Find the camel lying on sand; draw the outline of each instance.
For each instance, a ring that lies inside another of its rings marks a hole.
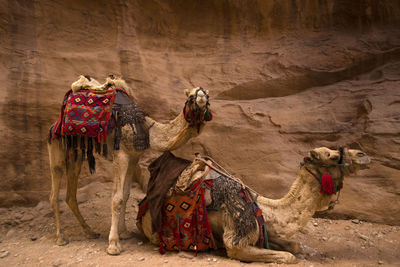
[[[301,166],[295,181],[286,195],[280,199],[271,199],[258,195],[256,199],[265,219],[270,247],[277,250],[267,249],[256,247],[259,237],[260,227],[256,227],[253,231],[238,242],[234,242],[237,233],[232,217],[223,204],[218,211],[209,211],[208,215],[214,239],[222,241],[218,246],[225,247],[229,257],[237,260],[246,261],[285,263],[293,263],[296,257],[287,251],[299,250],[299,244],[285,240],[298,232],[305,226],[315,212],[326,209],[332,202],[335,194],[327,195],[320,192],[320,180],[324,174],[329,173],[335,185],[342,185],[344,175],[357,172],[358,170],[366,168],[370,161],[369,157],[363,152],[358,150],[333,150],[323,147],[310,151]],[[150,214],[148,210],[138,222],[138,227],[153,244],[159,245],[159,237],[157,233],[152,233],[152,223]],[[187,182],[181,182],[182,174],[176,184],[181,186],[185,183],[189,186],[194,180],[189,178]],[[205,175],[197,172],[191,175],[201,177]],[[347,160],[343,162],[343,151],[345,151]]]
[[[126,203],[129,197],[131,181],[140,179],[140,169],[137,163],[144,151],[136,151],[133,145],[133,129],[127,125],[122,128],[120,150],[115,150],[110,153],[113,161],[114,184],[112,196],[112,220],[107,253],[114,255],[120,254],[121,248],[119,237],[124,238],[130,237],[131,233],[127,231],[125,220]],[[67,180],[67,187],[66,202],[79,222],[87,238],[98,238],[98,234],[92,231],[80,213],[76,199],[77,185],[82,163],[82,152],[78,151],[77,160],[66,163],[66,144],[59,139],[52,139],[48,146],[52,184],[50,202],[54,213],[56,225],[56,243],[61,246],[68,243],[62,232],[60,225],[59,205],[58,201],[61,178],[66,172]],[[205,124],[204,120],[189,123],[182,111],[176,118],[164,124],[157,122],[149,117],[145,117],[145,124],[149,129],[149,138],[150,148],[160,151],[174,150],[186,143],[189,139],[198,136],[202,131]],[[133,95],[131,90],[124,81],[110,76],[104,85],[87,76],[80,76],[79,80],[73,83],[71,88],[75,92],[82,89],[101,90],[113,87],[123,89],[129,94]],[[209,103],[208,91],[199,87],[189,90],[185,90],[186,99],[185,110],[191,110],[192,114],[203,115],[208,109]],[[114,134],[108,134],[107,143],[113,147]]]

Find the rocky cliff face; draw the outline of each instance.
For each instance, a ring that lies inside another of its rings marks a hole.
[[[341,204],[326,216],[347,217],[355,216],[377,222],[398,223],[400,218],[398,205],[392,205],[400,200],[400,48],[400,3],[396,1],[344,1],[340,0],[274,1],[19,1],[0,1],[0,78],[3,88],[0,93],[0,135],[2,139],[0,150],[0,164],[2,171],[0,186],[0,206],[31,205],[48,196],[50,185],[46,141],[47,130],[58,116],[62,97],[79,74],[88,74],[101,80],[110,73],[122,75],[133,88],[139,104],[157,120],[168,120],[180,111],[185,100],[183,90],[197,86],[210,90],[214,119],[200,137],[191,141],[176,153],[189,159],[195,151],[210,155],[252,187],[272,197],[281,197],[293,181],[300,161],[309,149],[319,146],[335,147],[345,145],[362,149],[374,158],[371,169],[346,180]],[[84,169],[80,184],[86,184],[95,180],[108,181],[112,178],[111,164],[103,161],[95,176],[90,176]],[[149,153],[141,165],[146,166],[155,154]]]

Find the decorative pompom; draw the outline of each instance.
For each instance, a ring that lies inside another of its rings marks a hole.
[[[193,119],[193,111],[189,108],[187,112],[186,111],[185,109],[184,111],[184,115],[185,119],[187,122],[191,122]]]
[[[328,173],[325,173],[322,177],[322,179],[320,189],[320,193],[325,193],[323,194],[331,195],[336,193],[336,187],[333,182],[332,176]]]
[[[212,119],[212,113],[208,110],[207,110],[204,115],[204,120],[207,121],[211,121]]]

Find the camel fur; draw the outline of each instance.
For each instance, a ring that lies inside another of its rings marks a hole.
[[[120,146],[120,150],[115,150],[109,154],[113,163],[113,171],[112,214],[112,219],[107,252],[112,255],[119,255],[122,249],[118,238],[127,238],[133,234],[128,232],[125,223],[125,216],[126,204],[129,197],[131,182],[136,181],[140,182],[141,176],[138,162],[144,151],[135,151],[133,144],[133,133],[131,127],[126,126],[122,128],[122,134]],[[82,228],[85,234],[89,238],[96,238],[100,235],[93,232],[82,216],[79,210],[76,197],[78,180],[82,164],[82,156],[80,151],[78,151],[77,161],[68,163],[66,168],[65,156],[66,144],[59,139],[53,139],[48,146],[52,184],[50,198],[50,203],[53,210],[56,224],[56,243],[59,245],[64,245],[68,243],[68,239],[63,235],[60,223],[59,203],[58,203],[61,178],[65,173],[67,177],[67,188],[66,201]],[[149,128],[150,144],[150,148],[160,151],[174,150],[186,143],[189,139],[198,136],[203,130],[206,123],[202,122],[200,128],[189,127],[181,111],[180,114],[174,119],[165,124],[156,121],[149,117],[146,117],[145,125]],[[123,87],[129,94],[133,93],[123,80],[114,78],[111,74],[102,85],[92,78],[87,76],[80,76],[78,81],[74,82],[71,86],[72,90],[80,90],[84,89],[99,90],[104,90],[113,87],[119,88]],[[199,87],[189,90],[185,90],[186,97],[194,99],[191,109],[202,108],[208,103],[208,91],[199,90]],[[108,134],[107,143],[113,145],[113,134]]]
[[[209,218],[212,231],[215,240],[218,246],[226,248],[227,255],[231,258],[243,261],[250,261],[284,263],[293,263],[297,259],[291,252],[277,250],[286,250],[297,253],[299,249],[299,244],[286,240],[303,228],[311,218],[316,211],[326,209],[335,197],[335,195],[326,195],[320,193],[320,185],[317,180],[306,168],[318,176],[323,174],[329,171],[335,182],[339,182],[343,180],[343,175],[348,175],[366,167],[370,163],[370,159],[363,151],[348,149],[348,158],[351,159],[351,165],[342,167],[341,171],[337,165],[341,156],[339,151],[321,147],[310,151],[307,158],[308,160],[300,169],[298,173],[297,178],[286,195],[280,199],[270,199],[257,194],[257,202],[263,213],[266,223],[266,227],[268,234],[269,242],[271,249],[263,249],[256,247],[259,236],[259,227],[255,230],[237,244],[233,242],[236,233],[232,219],[223,206],[217,211],[208,211]],[[138,223],[138,227],[153,244],[159,245],[158,237],[157,233],[153,233],[151,227],[151,216],[147,211]],[[179,178],[177,184],[180,184]],[[185,176],[184,179],[189,180]]]

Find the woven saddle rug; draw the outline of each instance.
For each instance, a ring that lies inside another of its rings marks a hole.
[[[172,250],[200,251],[204,251],[214,247],[211,228],[208,218],[204,196],[204,192],[206,184],[202,180],[198,180],[187,192],[181,192],[175,191],[171,196],[165,199],[161,210],[162,218],[162,226],[159,235],[160,247],[159,251],[162,255],[165,250],[174,251]],[[146,197],[140,202],[137,218],[139,221],[149,207]]]
[[[97,94],[89,90],[84,90],[77,92],[73,92],[70,90],[65,94],[60,116],[53,128],[53,138],[70,135],[75,136],[79,136],[96,137],[99,142],[106,140],[107,134],[111,129],[110,119],[112,112],[112,105],[116,94],[116,90],[108,90],[103,94]]]

